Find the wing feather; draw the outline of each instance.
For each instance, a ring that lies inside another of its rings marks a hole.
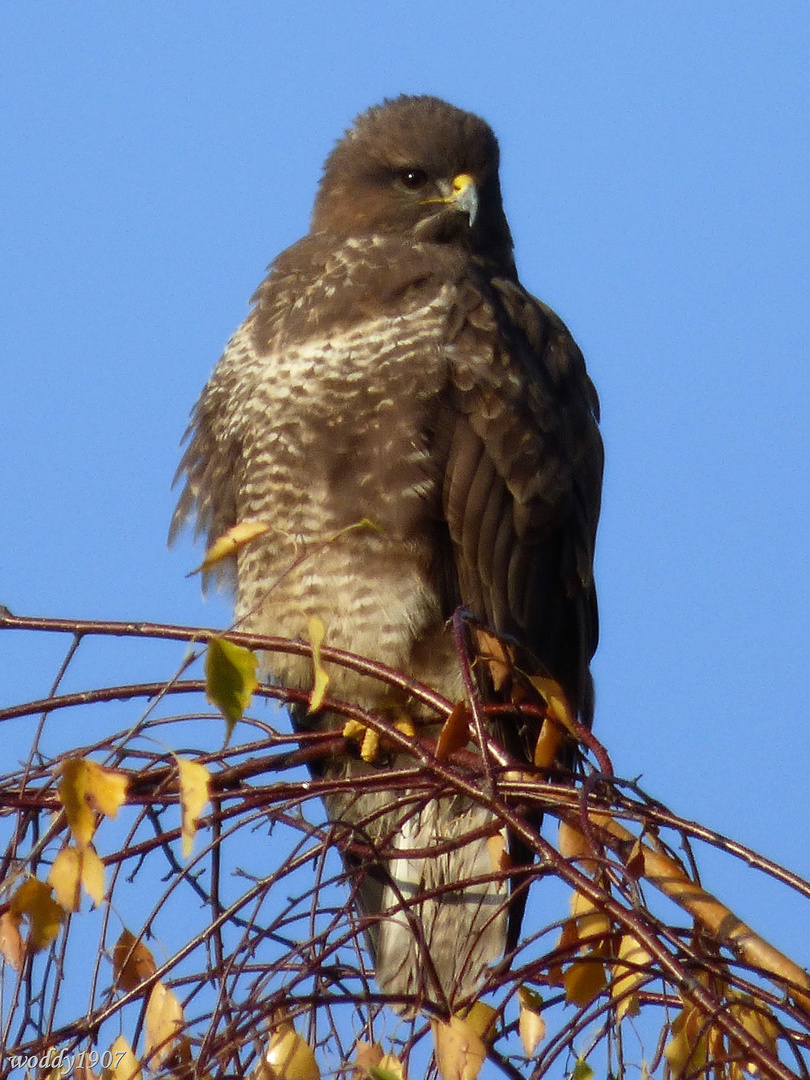
[[[602,471],[602,445],[598,430],[598,402],[576,344],[560,320],[513,281],[479,282],[475,294],[467,283],[454,319],[450,398],[454,418],[445,461],[443,505],[462,603],[499,632],[513,636],[534,654],[542,670],[561,681],[581,716],[589,723],[591,703],[589,663],[596,645],[597,622],[592,570]]]

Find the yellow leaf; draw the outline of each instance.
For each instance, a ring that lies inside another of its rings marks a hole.
[[[433,1021],[432,1025],[437,1069],[443,1080],[476,1080],[486,1056],[486,1045],[470,1023],[458,1016],[452,1016],[448,1023]]]
[[[125,800],[129,781],[123,774],[107,769],[88,759],[80,758],[68,758],[60,766],[61,778],[58,788],[58,794],[65,810],[72,836],[79,848],[85,847],[91,840],[96,828],[95,812],[114,818]]]
[[[454,751],[466,747],[470,740],[470,730],[468,710],[463,702],[457,702],[443,726],[438,739],[435,753],[438,760],[442,761],[447,759]]]
[[[605,936],[609,934],[611,929],[611,923],[609,917],[595,905],[594,901],[575,890],[570,899],[572,917],[577,920],[578,937],[592,939],[599,936]]]
[[[489,1046],[495,1041],[496,1032],[497,1010],[487,1003],[476,1001],[469,1009],[464,1018],[466,1022]]]
[[[675,1080],[684,1075],[700,1074],[704,1071],[708,1063],[726,1058],[722,1032],[711,1024],[705,1015],[696,1006],[686,1006],[673,1021],[671,1027],[674,1036],[664,1049],[664,1055],[670,1067],[672,1075]]]
[[[370,1080],[407,1080],[406,1072],[402,1063],[399,1058],[392,1054],[384,1054],[378,1065],[373,1067],[369,1071]]]
[[[330,682],[330,678],[321,661],[321,649],[325,636],[325,629],[323,621],[319,617],[311,616],[308,620],[308,630],[312,649],[314,678],[314,683],[309,704],[308,713],[315,713],[321,708]]]
[[[179,772],[180,794],[182,817],[182,845],[183,857],[187,859],[190,856],[197,827],[197,820],[208,801],[211,778],[209,770],[198,762],[177,758]]]
[[[24,957],[24,945],[20,931],[21,915],[6,911],[0,917],[0,954],[11,967],[17,971],[21,970]]]
[[[36,952],[48,947],[57,936],[66,912],[52,897],[52,888],[35,878],[30,878],[23,882],[11,898],[10,909],[11,915],[28,919],[27,947]]]
[[[179,1034],[184,1022],[182,1007],[173,992],[159,981],[154,986],[150,995],[145,1014],[145,1037],[144,1056],[148,1063],[151,1071],[156,1071],[162,1062],[178,1048],[180,1041]]]
[[[475,632],[480,659],[485,662],[489,671],[493,689],[496,693],[503,689],[512,672],[514,665],[514,658],[512,652],[503,641],[490,632],[478,627]]]
[[[538,676],[531,676],[529,681],[544,699],[550,717],[555,720],[575,738],[577,738],[573,714],[564,691],[560,684],[554,679]]]
[[[113,949],[113,968],[115,983],[124,992],[134,990],[155,973],[156,967],[153,955],[143,941],[136,939],[129,929],[124,929]]]
[[[533,763],[539,768],[549,769],[556,761],[560,750],[565,740],[563,733],[558,725],[547,718],[543,721],[533,754]]]
[[[61,778],[58,788],[58,794],[66,813],[69,827],[75,841],[80,847],[85,846],[92,838],[96,825],[95,816],[86,797],[87,775],[87,763],[85,759],[71,758],[64,761],[61,766]]]
[[[229,740],[234,727],[250,703],[254,691],[259,685],[256,677],[257,657],[252,651],[222,638],[212,638],[207,646],[205,663],[206,695],[209,701],[221,710],[226,721],[226,745]]]
[[[96,906],[100,905],[105,895],[105,871],[103,863],[93,846],[89,845],[81,854],[81,882],[84,889]]]
[[[493,870],[499,872],[510,869],[513,865],[511,856],[506,847],[506,839],[504,831],[488,837],[486,841],[487,850]],[[480,1003],[476,1003],[475,1007]]]
[[[734,1001],[729,1010],[731,1014],[762,1048],[773,1057],[778,1057],[777,1039],[778,1027],[772,1013],[764,1005],[756,1003],[750,996],[729,992],[729,999]],[[758,1068],[754,1063],[745,1062],[746,1071],[756,1074]]]
[[[77,912],[80,907],[81,861],[80,851],[72,846],[65,846],[55,858],[48,876],[48,881],[52,886],[56,900],[66,912]]]
[[[546,1023],[541,1014],[543,1003],[542,998],[536,993],[521,985],[518,989],[518,998],[520,1007],[518,1031],[524,1051],[527,1057],[531,1057],[540,1043],[545,1038],[546,1030]]]
[[[295,1030],[290,1022],[280,1025],[270,1038],[264,1057],[264,1068],[261,1073],[264,1080],[320,1080],[320,1073],[312,1050],[307,1043]]]
[[[559,827],[558,836],[558,848],[561,854],[567,859],[579,862],[585,872],[590,875],[595,875],[599,863],[594,859],[594,849],[582,832],[562,820]]]
[[[188,576],[208,570],[226,559],[231,557],[255,539],[269,531],[271,527],[269,523],[254,521],[237,523],[214,541],[212,545],[206,550],[203,561],[200,566],[194,569]]]
[[[67,845],[57,854],[48,876],[48,881],[53,887],[56,900],[67,912],[77,912],[80,908],[80,885],[98,907],[105,895],[105,872],[103,864],[92,844],[81,849]]]
[[[113,1065],[109,1071],[105,1070],[104,1080],[141,1080],[141,1070],[140,1065],[128,1042],[123,1036],[119,1035],[111,1046],[111,1053]]]
[[[625,934],[621,939],[618,952],[619,961],[612,966],[613,981],[611,987],[611,997],[616,1003],[616,1017],[620,1022],[626,1014],[635,1015],[639,1012],[637,990],[648,978],[650,973],[649,968],[652,958],[647,949],[630,934]]]
[[[685,1022],[687,1013],[694,1010],[683,1010],[675,1019],[672,1025],[673,1037],[665,1046],[664,1053],[672,1075],[676,1080],[685,1074],[688,1066],[690,1073],[699,1070],[705,1063],[705,1054],[697,1057],[693,1056],[699,1042],[692,1038]]]
[[[85,760],[87,773],[86,788],[86,797],[91,806],[100,813],[114,819],[119,809],[125,803],[130,779],[121,773],[106,769],[91,760]]]
[[[564,985],[567,1000],[573,1004],[583,1007],[591,1003],[601,992],[607,984],[607,980],[604,965],[601,961],[591,955],[571,963],[564,975]]]

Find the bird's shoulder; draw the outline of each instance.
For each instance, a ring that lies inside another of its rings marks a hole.
[[[559,498],[568,498],[580,469],[601,475],[602,446],[598,428],[599,402],[582,354],[568,328],[549,306],[538,300],[514,277],[488,273],[486,267],[473,267],[456,287],[448,337],[450,358],[447,409],[458,418],[464,418],[514,497],[523,505],[540,498],[546,509]]]
[[[252,297],[252,311],[248,321],[255,346],[266,351],[359,326],[368,321],[382,317],[397,318],[432,303],[464,275],[464,260],[459,253],[433,243],[421,243],[399,235],[373,234],[342,238],[318,231],[306,236],[276,257],[267,276]]]

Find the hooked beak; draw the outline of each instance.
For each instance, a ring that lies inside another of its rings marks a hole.
[[[444,204],[453,209],[466,213],[468,217],[469,227],[473,226],[478,210],[478,195],[475,182],[470,174],[464,173],[458,175],[450,182],[440,182],[441,197],[429,200]]]

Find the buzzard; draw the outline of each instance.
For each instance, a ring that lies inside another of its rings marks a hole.
[[[329,644],[387,664],[457,700],[465,695],[448,620],[458,606],[532,655],[536,671],[558,680],[581,721],[591,723],[593,700],[589,663],[597,643],[597,610],[592,572],[603,463],[597,399],[580,351],[559,317],[520,286],[500,191],[498,142],[484,120],[431,96],[400,96],[362,113],[326,160],[308,235],[280,254],[253,298],[250,315],[234,334],[193,412],[179,474],[186,477],[171,529],[174,534],[191,515],[210,543],[236,523],[262,521],[273,528],[235,556],[236,612],[244,630],[306,639],[309,617],[321,618]],[[398,851],[388,863],[361,867],[360,895],[380,988],[401,998],[419,995],[448,1004],[474,994],[490,964],[507,946],[508,902],[503,876],[494,875],[484,833],[498,829],[489,811],[460,796],[420,801],[376,788],[347,786],[326,800],[328,814],[363,839]],[[396,717],[415,707],[368,677],[334,668],[332,695]],[[298,656],[268,655],[269,675],[282,684],[310,689],[312,664]],[[357,756],[330,759],[319,767],[326,777],[352,777],[381,768]],[[295,723],[334,728],[339,718],[319,714]],[[388,765],[413,767],[413,760],[394,756]],[[375,528],[350,528],[365,517]]]

